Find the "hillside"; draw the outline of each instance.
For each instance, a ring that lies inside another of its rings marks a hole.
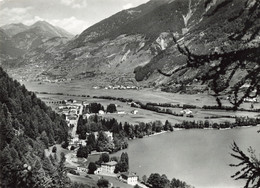
[[[5,25],[0,28],[0,65],[8,69],[12,67],[17,68],[20,64],[24,60],[28,59],[28,54],[30,54],[32,50],[36,50],[36,52],[41,53],[44,52],[50,45],[54,45],[52,41],[56,41],[56,46],[62,43],[63,44],[71,39],[73,35],[62,29],[54,26],[44,21],[39,21],[30,26],[27,26],[21,23]],[[40,52],[39,48],[42,48],[41,52]],[[54,38],[54,40],[50,39]],[[50,42],[50,44],[46,43]],[[45,48],[42,47],[47,47]]]
[[[34,49],[43,43],[50,39],[54,37],[61,37],[72,38],[72,35],[65,31],[59,28],[55,27],[48,23],[44,21],[38,21],[29,27],[29,29],[23,31],[23,32],[18,33],[12,37],[15,42],[17,47],[21,49],[29,50]]]
[[[24,52],[23,50],[16,48],[14,41],[10,38],[4,30],[0,29],[0,54],[1,58],[6,58],[6,56],[9,57],[17,57],[23,54]]]
[[[11,37],[30,28],[30,27],[21,23],[13,23],[15,24],[10,24],[2,26],[1,25],[1,29],[2,29]]]
[[[47,78],[52,80],[59,79],[87,79],[99,85],[114,84],[120,83],[125,84],[131,83],[144,85],[157,86],[175,83],[192,83],[195,77],[203,72],[203,69],[194,69],[187,72],[183,72],[170,78],[163,76],[156,71],[158,69],[168,72],[182,65],[187,61],[186,57],[180,54],[173,42],[172,35],[177,39],[179,43],[184,44],[193,52],[197,54],[202,54],[241,49],[242,45],[229,39],[242,25],[246,18],[242,15],[240,19],[232,19],[243,10],[245,0],[216,0],[209,3],[205,0],[152,0],[137,7],[121,11],[114,15],[88,28],[74,39],[45,55],[35,50],[30,51],[24,58],[18,62],[19,68],[11,69],[10,73],[15,76],[21,75],[24,79],[35,80],[42,80]],[[38,74],[36,69],[44,64],[44,66]],[[255,41],[256,45],[259,45],[259,41]]]
[[[19,84],[17,81],[12,79],[0,67],[0,127],[1,125],[0,133],[0,159],[1,163],[0,180],[0,187],[7,187],[66,187],[67,182],[66,177],[57,172],[62,169],[57,160],[48,157],[44,155],[44,150],[50,146],[67,140],[68,136],[68,127],[65,121],[57,114],[48,107],[32,92],[29,92],[24,86]]]

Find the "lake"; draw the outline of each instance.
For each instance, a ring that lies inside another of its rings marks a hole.
[[[229,177],[235,173],[237,169],[228,165],[231,163],[235,163],[239,162],[230,155],[231,150],[230,147],[234,140],[242,150],[247,153],[247,147],[252,146],[256,151],[257,156],[259,156],[260,150],[260,134],[256,132],[260,127],[252,127],[248,128],[239,128],[227,130],[185,130],[172,132],[146,138],[129,141],[129,148],[113,155],[119,156],[123,152],[127,152],[130,160],[130,171],[137,172],[140,178],[145,174],[148,176],[152,173],[158,172],[158,173],[167,175],[168,179],[172,179],[174,177],[187,182],[187,183],[199,188],[203,188],[210,187],[210,188],[219,187],[227,188],[232,187],[243,187],[245,181],[236,181]]]
[[[243,187],[244,181],[236,181],[230,178],[238,169],[229,167],[229,164],[239,162],[229,155],[231,151],[230,147],[234,140],[244,152],[251,145],[257,152],[257,156],[260,152],[260,133],[258,134],[259,127],[253,127],[249,128],[243,128],[227,130],[186,130],[163,134],[146,138],[129,141],[129,148],[123,151],[127,151],[130,159],[130,170],[138,173],[141,178],[144,174],[149,175],[156,172],[167,175],[168,179],[177,178],[182,180],[198,188],[211,187],[209,188],[219,187],[223,188]],[[193,104],[198,106],[209,105],[215,105],[215,100],[212,96],[208,96],[203,94],[197,95],[186,95],[167,93],[145,89],[140,91],[132,90],[127,91],[123,90],[102,90],[104,89],[94,90],[87,82],[81,83],[75,82],[59,84],[43,84],[39,85],[38,83],[23,82],[29,90],[34,91],[55,93],[60,92],[67,94],[86,95],[96,96],[106,95],[118,97],[131,98],[145,102],[149,102],[154,101],[163,103],[167,102],[185,104]],[[248,116],[253,113],[241,112],[234,112],[238,116]],[[154,114],[149,114],[149,117],[160,119]],[[245,103],[241,107],[248,107],[251,103]],[[68,96],[62,95],[57,97],[61,99]],[[122,121],[130,121],[122,116]],[[113,155],[120,155],[122,151],[115,154]],[[258,103],[256,108],[259,108],[260,103]],[[217,113],[208,111],[206,113]],[[87,97],[85,100],[90,101]],[[226,111],[220,113],[228,113]],[[142,109],[139,109],[140,114]]]

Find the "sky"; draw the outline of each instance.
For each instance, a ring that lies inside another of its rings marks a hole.
[[[53,25],[58,26],[62,28],[75,35],[80,33],[87,28],[92,25],[122,10],[131,8],[147,2],[150,0],[0,0],[0,26],[13,23],[22,23],[26,25],[31,25],[36,22],[44,20],[48,22]]]

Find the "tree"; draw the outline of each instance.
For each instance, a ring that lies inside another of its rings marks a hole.
[[[116,106],[115,104],[110,104],[107,106],[107,110],[106,111],[110,113],[115,113],[117,111]]]
[[[82,158],[88,158],[88,151],[89,153],[87,146],[80,146],[80,147],[77,152],[77,157]]]
[[[120,161],[116,164],[115,171],[114,171],[115,173],[122,172],[127,172],[129,168],[129,161],[128,154],[125,152],[124,151],[121,155]]]
[[[97,150],[98,151],[108,151],[106,150],[107,148],[108,143],[109,145],[109,141],[107,137],[103,132],[99,132],[97,140],[97,146],[96,144]]]
[[[234,142],[232,146],[232,151],[235,152],[230,155],[241,161],[237,164],[230,164],[231,167],[240,167],[242,168],[238,171],[232,176],[230,176],[236,180],[240,180],[241,179],[246,180],[246,185],[243,187],[247,188],[252,187],[252,188],[256,188],[260,187],[260,160],[256,158],[255,151],[250,147],[248,150],[249,154],[250,152],[250,157],[249,157],[242,151],[240,149],[235,142]]]
[[[91,151],[96,149],[96,142],[95,135],[92,133],[88,136],[87,141],[87,145]]]
[[[168,131],[173,131],[173,128],[171,124],[167,119],[163,128],[166,132],[167,131],[170,130]]]
[[[102,162],[106,163],[109,162],[110,159],[109,154],[105,153],[102,153],[100,156],[99,160],[102,164]]]
[[[169,77],[181,71],[187,71],[191,69],[196,69],[200,68],[206,71],[197,76],[197,79],[202,81],[203,83],[207,82],[209,87],[214,91],[217,103],[221,108],[222,104],[220,95],[230,89],[232,96],[229,100],[235,111],[242,104],[245,98],[253,98],[260,94],[260,64],[259,66],[260,58],[260,48],[259,41],[254,41],[258,35],[260,28],[259,24],[260,10],[260,1],[245,0],[243,7],[237,14],[227,19],[228,24],[234,21],[238,26],[234,30],[226,39],[226,40],[235,47],[229,47],[232,49],[224,49],[203,55],[194,53],[184,44],[179,44],[173,34],[172,38],[179,52],[186,57],[187,61],[184,65],[180,66],[169,73],[165,73],[159,69],[158,72]],[[213,15],[223,4],[220,3],[212,12]],[[243,73],[243,75],[238,79],[233,79],[235,75]],[[207,0],[205,3],[205,8],[209,4],[214,0]],[[243,88],[244,84],[248,84],[248,88]]]
[[[57,168],[57,174],[55,178],[55,186],[60,188],[65,187],[69,187],[69,183],[70,181],[67,175],[67,171],[65,167],[65,160],[66,162],[65,154],[62,152],[60,155],[60,161]]]
[[[52,152],[55,153],[56,153],[57,149],[57,147],[55,145],[52,149]]]
[[[62,145],[62,148],[67,149],[68,145],[69,147],[69,142],[67,140],[63,143],[62,143],[61,147]]]
[[[75,150],[75,146],[72,145],[70,149],[71,150]]]
[[[143,177],[142,175],[142,180],[145,185],[147,181],[147,176],[145,174]]]
[[[107,188],[109,185],[109,181],[105,179],[102,177],[102,178],[98,180],[97,185],[99,188]]]
[[[0,128],[1,126],[0,135],[0,158],[1,164],[0,177],[1,187],[67,187],[69,183],[66,178],[66,171],[64,168],[65,159],[64,154],[61,158],[61,164],[53,156],[56,158],[56,153],[50,155],[50,161],[44,154],[44,149],[55,143],[61,143],[68,139],[68,127],[64,119],[53,111],[32,92],[27,91],[25,87],[12,79],[0,68]]]
[[[129,167],[129,161],[128,154],[125,152],[124,151],[121,155],[121,160],[119,161],[126,163]],[[128,168],[128,167],[127,166],[127,168]]]
[[[90,162],[88,166],[88,173],[90,174],[94,174],[94,173],[97,169],[97,167],[95,163],[91,162]]]
[[[149,177],[147,181],[148,184],[149,182],[150,186],[151,184],[153,188],[164,188],[164,184],[162,184],[161,179],[161,178],[160,174],[156,173],[152,173]]]

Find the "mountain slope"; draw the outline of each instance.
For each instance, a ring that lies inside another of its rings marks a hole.
[[[1,62],[6,59],[9,59],[13,57],[17,57],[23,54],[24,52],[24,51],[15,47],[15,44],[13,40],[8,36],[4,30],[0,29],[0,54]]]
[[[68,136],[68,127],[65,121],[57,114],[48,107],[32,92],[30,92],[23,86],[9,77],[0,66],[0,129],[0,162],[1,160],[0,183],[1,187],[64,187],[68,181],[66,181],[66,177],[60,175],[58,171],[64,169],[61,169],[57,160],[53,160],[54,158],[45,155],[44,150],[50,146],[67,140]]]
[[[179,43],[184,44],[193,52],[199,54],[204,54],[216,51],[235,49],[239,49],[241,45],[235,42],[230,41],[228,37],[241,27],[241,25],[245,18],[237,19],[231,19],[240,13],[243,8],[245,0],[216,0],[211,3],[207,4],[208,0],[152,0],[147,3],[134,8],[122,11],[88,28],[84,31],[76,38],[65,44],[60,46],[46,56],[36,52],[29,52],[35,54],[33,57],[29,55],[23,61],[19,63],[19,72],[14,69],[12,73],[18,75],[22,75],[23,70],[28,70],[26,74],[27,79],[43,79],[47,78],[51,79],[64,78],[93,80],[96,84],[105,85],[109,83],[118,84],[120,79],[127,83],[133,83],[137,84],[135,80],[144,85],[158,85],[175,82],[190,82],[204,70],[192,70],[187,72],[183,72],[176,76],[171,78],[167,78],[163,76],[156,71],[158,68],[168,72],[180,66],[187,61],[186,57],[180,54],[173,41],[172,34],[177,39]],[[36,73],[37,68],[44,64],[45,66],[38,75]],[[35,57],[38,57],[36,62]]]
[[[29,29],[29,26],[27,26],[21,23],[17,23],[15,24],[10,24],[2,26],[1,28],[11,37],[15,35],[28,29]]]
[[[44,21],[39,21],[37,22],[29,27],[30,28],[13,36],[13,39],[17,45],[18,48],[28,50],[36,48],[38,46],[49,39],[55,37],[65,37],[70,38],[73,36],[72,35],[65,31],[59,28],[57,28],[48,23]]]

